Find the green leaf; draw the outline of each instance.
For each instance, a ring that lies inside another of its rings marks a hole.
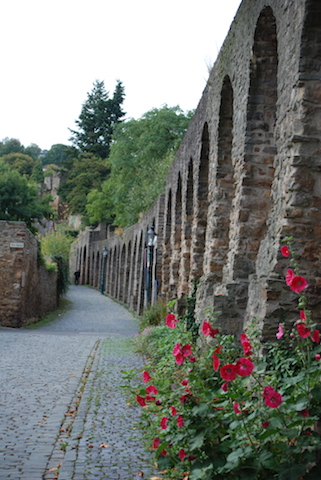
[[[190,444],[190,449],[193,450],[200,448],[203,444],[204,442],[205,432],[201,432],[196,435],[195,436],[192,440]]]
[[[318,401],[321,401],[321,385],[319,385],[321,384],[317,385],[312,389],[311,393],[314,399]]]
[[[301,464],[291,465],[287,464],[283,464],[279,466],[278,476],[278,480],[296,480],[301,476],[305,475],[306,471],[305,466]]]

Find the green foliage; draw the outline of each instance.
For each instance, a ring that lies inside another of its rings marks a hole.
[[[18,171],[12,170],[2,161],[0,161],[0,220],[25,221],[30,230],[35,231],[32,225],[35,219],[49,218],[53,212],[49,202],[51,198],[47,196],[39,199],[37,185],[30,184],[26,178],[20,175]]]
[[[177,320],[175,329],[164,326],[148,327],[137,337],[137,349],[150,361],[145,368],[149,375],[149,379],[143,378],[146,384],[135,389],[137,401],[143,406],[143,424],[149,446],[153,448],[160,469],[166,469],[166,478],[183,478],[183,472],[189,472],[189,480],[269,480],[274,478],[284,480],[312,480],[318,478],[320,466],[317,461],[321,446],[321,437],[314,427],[321,415],[321,373],[320,364],[321,354],[320,335],[313,322],[309,311],[301,307],[306,304],[306,298],[300,290],[298,301],[301,317],[288,332],[282,324],[277,333],[278,340],[267,345],[263,356],[255,328],[250,328],[241,335],[241,346],[234,336],[221,335],[219,331],[214,329],[213,320],[203,322],[202,329],[204,337],[202,350],[193,345],[192,331],[187,331],[185,320]],[[295,284],[287,283],[294,292]]]
[[[69,264],[68,259],[66,259],[64,255],[56,253],[51,255],[52,260],[57,263],[58,270],[57,289],[58,295],[59,297],[67,291],[69,283]]]
[[[18,139],[14,139],[12,138],[10,139],[7,137],[0,142],[0,157],[12,153],[25,153],[25,151],[24,147],[20,142]]]
[[[42,152],[41,148],[36,144],[33,143],[26,147],[24,153],[29,156],[33,158],[36,161],[38,161]]]
[[[195,315],[196,297],[197,291],[197,286],[198,282],[194,280],[193,284],[193,288],[192,292],[190,296],[186,298],[186,311],[184,317],[185,322],[187,331],[190,331],[192,336],[193,342],[195,343],[199,335],[199,324],[196,320]]]
[[[41,161],[37,161],[34,166],[32,171],[31,178],[31,179],[34,183],[39,184],[44,182],[44,174],[42,169],[42,165]]]
[[[72,159],[72,166],[69,172],[66,172],[67,178],[66,180],[59,189],[59,193],[68,204],[70,208],[71,213],[86,214],[86,201],[88,193],[93,189],[97,189],[106,178],[109,171],[105,161],[101,158],[90,153],[83,153]]]
[[[109,95],[105,88],[104,82],[96,80],[94,83],[92,92],[88,94],[87,99],[84,103],[78,120],[75,122],[79,130],[70,130],[72,134],[71,141],[75,147],[84,153],[90,153],[103,159],[108,158],[113,131],[115,126],[124,115],[121,106],[125,97],[123,84],[118,80],[112,99]]]
[[[63,166],[67,159],[69,154],[69,149],[71,148],[63,144],[55,144],[51,146],[51,147],[45,154],[42,158],[42,161],[43,165],[50,165]]]
[[[140,330],[144,330],[146,328],[150,326],[154,326],[164,324],[167,312],[167,305],[163,302],[158,302],[145,310],[140,320]]]
[[[28,155],[21,153],[8,153],[10,154],[3,155],[0,159],[10,166],[10,168],[18,171],[22,175],[28,176],[30,177],[36,164],[36,162],[33,158]]]
[[[99,197],[96,191],[93,198],[88,198],[87,211],[93,210],[92,202],[103,201],[103,209],[108,211],[109,217],[114,216],[114,223],[123,227],[128,226],[138,221],[139,215],[150,207],[164,188],[166,176],[171,165],[178,147],[187,129],[191,116],[191,112],[185,115],[179,107],[164,107],[160,109],[154,109],[148,112],[139,120],[132,119],[116,126],[113,137],[108,164],[110,168],[110,174],[100,191],[104,194]]]
[[[41,247],[41,252],[43,256],[47,257],[51,257],[54,255],[61,255],[67,262],[69,258],[70,246],[73,240],[73,238],[68,234],[66,234],[63,228],[59,228],[46,234],[39,239]]]

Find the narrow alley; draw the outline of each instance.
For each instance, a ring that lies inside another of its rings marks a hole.
[[[1,367],[0,372],[1,389],[0,398],[0,480],[92,480],[96,479],[130,480],[142,477],[146,479],[155,474],[150,466],[149,456],[143,446],[140,430],[136,428],[141,409],[129,402],[120,386],[123,382],[121,372],[142,366],[142,359],[133,353],[131,338],[138,332],[138,321],[123,307],[89,287],[70,286],[67,296],[71,303],[63,314],[47,325],[36,329],[22,329],[0,328]]]

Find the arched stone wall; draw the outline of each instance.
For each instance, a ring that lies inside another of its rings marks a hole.
[[[77,243],[82,272],[86,269],[86,252],[91,252],[91,245],[96,242],[100,250],[105,243],[111,254],[108,265],[111,295],[131,306],[139,313],[143,311],[145,298],[144,269],[146,262],[145,235],[150,225],[154,225],[158,238],[152,277],[160,280],[157,298],[167,301],[176,295],[180,301],[190,293],[193,280],[199,280],[196,310],[200,319],[204,317],[204,310],[210,307],[219,312],[218,321],[226,332],[239,332],[244,323],[256,318],[266,338],[272,335],[281,315],[288,309],[288,321],[293,319],[294,309],[289,308],[289,293],[284,284],[287,262],[279,254],[282,237],[293,235],[298,257],[305,274],[312,274],[308,294],[316,320],[320,322],[321,264],[321,159],[320,151],[321,121],[321,91],[320,82],[321,60],[321,3],[316,0],[243,0],[213,68],[195,113],[167,177],[165,192],[139,222],[120,235],[102,229],[86,233]]]

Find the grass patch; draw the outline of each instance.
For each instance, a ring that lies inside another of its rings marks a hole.
[[[44,317],[37,322],[29,324],[25,328],[33,330],[36,329],[40,328],[49,323],[57,319],[58,315],[60,315],[66,311],[72,303],[71,301],[65,298],[60,299],[60,304],[57,309],[50,312]]]

